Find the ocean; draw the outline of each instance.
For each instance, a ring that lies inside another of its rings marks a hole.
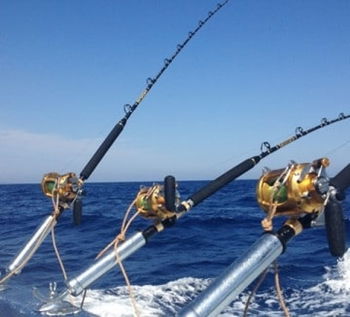
[[[255,193],[256,180],[238,180],[227,186],[197,206],[170,228],[152,238],[149,243],[123,262],[136,296],[137,304],[142,316],[172,316],[197,296],[206,286],[260,237],[262,233],[260,222],[264,215],[256,202]],[[286,303],[292,316],[350,316],[350,250],[340,261],[329,254],[324,227],[317,227],[305,231],[290,242],[284,254],[279,257],[280,277]],[[95,257],[119,232],[123,215],[141,186],[152,183],[125,182],[121,183],[87,183],[82,225],[73,225],[71,210],[64,211],[55,229],[56,241],[69,278],[73,277],[92,264]],[[43,195],[38,184],[22,184],[18,185],[0,185],[0,267],[2,271],[33,233],[52,209],[52,201]],[[48,296],[50,282],[57,282],[57,291],[64,290],[63,276],[54,252],[50,235],[41,246],[19,275],[12,277],[8,282],[5,290],[0,291],[0,317],[41,316],[37,309],[42,303],[43,297]],[[80,317],[97,316],[106,317],[129,316],[133,314],[125,281],[119,269],[115,267],[91,286],[87,293],[82,312],[75,315]],[[249,308],[249,316],[283,316],[274,290],[272,269],[270,270]],[[222,312],[221,316],[242,316],[246,300],[255,283],[245,290]],[[204,185],[207,181],[178,181],[178,189],[183,200]],[[128,232],[128,236],[149,226],[150,220],[137,218]],[[348,233],[350,228],[350,194],[343,203]],[[283,219],[279,219],[275,225],[277,229]],[[80,302],[80,296],[75,302],[78,307]]]

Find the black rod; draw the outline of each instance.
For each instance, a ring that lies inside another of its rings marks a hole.
[[[276,145],[271,147],[268,142],[264,142],[262,147],[260,155],[254,156],[243,161],[228,171],[223,174],[200,189],[179,206],[179,212],[187,210],[187,211],[207,198],[226,185],[251,169],[262,159],[285,146],[317,130],[342,120],[350,118],[350,115],[344,115],[344,113],[340,113],[337,119],[329,121],[323,117],[320,124],[305,131],[302,128],[298,127],[295,135]],[[347,187],[350,182],[350,166],[348,165],[338,174],[334,180],[340,188]],[[263,152],[263,145],[267,149]]]
[[[111,146],[120,134],[122,131],[126,122],[126,121],[125,117],[122,120],[117,123],[109,134],[99,147],[92,157],[83,169],[80,174],[80,179],[84,180],[88,179],[97,166],[100,162]]]
[[[188,198],[194,203],[192,207],[198,204],[204,200],[229,183],[245,173],[256,165],[260,160],[260,156],[256,156],[245,160],[231,169],[220,176],[203,187],[198,191],[192,195]]]
[[[226,0],[223,2],[218,4],[215,10],[209,12],[207,17],[203,20],[200,20],[198,25],[193,31],[189,32],[188,36],[182,43],[177,45],[177,49],[171,57],[164,60],[164,65],[154,78],[148,78],[146,88],[142,92],[133,105],[125,105],[125,117],[120,120],[114,127],[86,165],[80,174],[80,177],[83,181],[89,178],[92,173],[105,155],[114,142],[118,137],[126,124],[128,119],[131,115],[136,109],[146,96],[163,73],[193,37],[207,22],[210,19],[230,0]]]

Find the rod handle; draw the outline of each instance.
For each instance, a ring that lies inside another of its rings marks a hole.
[[[245,160],[231,169],[220,176],[203,187],[189,198],[193,203],[192,207],[198,204],[232,181],[239,177],[252,168],[259,162],[260,158],[259,156],[255,156]]]
[[[124,118],[118,122],[114,127],[100,146],[86,165],[83,169],[80,174],[80,179],[84,180],[88,179],[97,166],[100,162],[106,153],[112,145],[122,131],[126,123],[126,118]]]

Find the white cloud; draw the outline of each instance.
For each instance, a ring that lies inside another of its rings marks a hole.
[[[0,183],[40,183],[43,175],[49,172],[57,172],[61,174],[72,172],[79,173],[103,140],[98,138],[92,139],[75,139],[53,134],[43,134],[30,132],[22,130],[10,129],[12,130],[0,130],[0,147],[1,151],[0,164]],[[169,168],[174,170],[174,165],[179,168],[180,163],[171,164],[171,160],[168,156],[163,154],[160,148],[155,149],[141,141],[141,145],[134,141],[124,139],[118,139],[108,152],[94,172],[89,181],[112,181],[161,179]],[[177,161],[176,157],[171,159]]]
[[[82,163],[85,158],[81,151],[85,146],[85,153],[92,152],[97,146],[99,140],[95,139],[91,139],[75,140],[56,135],[34,133],[21,130],[0,130],[0,146],[1,150],[0,165],[0,183],[29,182],[40,182],[42,175],[51,171],[55,171],[64,173],[78,168]]]

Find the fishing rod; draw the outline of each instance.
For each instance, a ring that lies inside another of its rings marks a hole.
[[[288,242],[295,236],[299,234],[305,229],[318,225],[317,221],[321,216],[325,217],[326,230],[331,254],[337,256],[343,256],[346,251],[345,227],[342,208],[340,201],[345,198],[344,192],[350,185],[350,163],[331,180],[326,176],[325,169],[330,162],[324,158],[315,161],[311,164],[291,164],[288,168],[288,173],[283,170],[270,171],[261,177],[257,186],[257,199],[261,207],[268,213],[271,206],[275,203],[276,216],[286,215],[290,217],[277,232],[268,231],[250,247],[245,254],[234,262],[227,268],[193,301],[179,312],[178,317],[202,317],[216,316],[227,306],[250,284],[272,264],[285,250]],[[279,186],[273,188],[276,181]]]
[[[82,215],[82,203],[83,187],[84,183],[91,175],[123,130],[129,118],[141,103],[162,75],[188,43],[207,22],[230,1],[226,0],[218,4],[213,11],[209,11],[206,18],[199,21],[198,25],[194,30],[189,32],[187,37],[182,43],[178,44],[175,52],[170,57],[165,59],[163,67],[160,70],[153,78],[148,78],[146,87],[132,105],[128,104],[124,105],[125,116],[117,122],[113,128],[84,167],[78,176],[72,172],[62,175],[55,173],[49,173],[44,176],[41,183],[41,187],[44,194],[52,199],[54,207],[52,214],[45,218],[43,222],[22,249],[6,268],[7,273],[0,281],[0,285],[12,276],[19,273],[36,251],[47,236],[49,232],[53,230],[60,216],[65,209],[73,208],[73,219],[75,224],[80,224]]]
[[[176,189],[176,182],[174,176],[167,176],[164,181],[164,185],[155,185],[149,188],[142,188],[137,195],[135,201],[135,206],[139,214],[145,218],[154,220],[154,224],[128,238],[114,250],[109,251],[89,267],[77,276],[66,282],[67,289],[41,306],[39,310],[42,312],[49,312],[56,311],[69,296],[77,296],[84,292],[89,286],[118,264],[118,260],[122,261],[134,253],[149,242],[154,235],[175,224],[177,220],[195,206],[238,177],[242,175],[258,163],[263,158],[302,137],[328,125],[350,118],[350,115],[345,115],[341,113],[338,118],[330,121],[322,119],[321,124],[300,133],[301,128],[297,128],[296,133],[294,136],[259,154],[243,161],[211,182],[204,186],[188,198],[181,202]],[[332,213],[328,222],[330,230],[330,248],[334,249],[338,247],[341,243],[333,243],[338,232],[334,229],[333,222],[337,222],[340,217],[334,217]],[[343,175],[337,182],[341,184],[345,181]],[[346,185],[341,185],[345,189]]]
[[[63,195],[68,197],[67,201],[63,201],[59,204],[63,209],[71,207],[67,206],[67,202],[73,205],[74,220],[78,225],[81,220],[82,206],[81,197],[83,192],[82,187],[84,183],[90,176],[123,130],[129,118],[138,107],[162,75],[188,43],[197,33],[222,7],[227,4],[229,0],[226,0],[221,3],[218,3],[214,11],[208,11],[208,16],[203,20],[199,21],[198,25],[194,30],[189,32],[187,37],[182,43],[178,44],[176,50],[171,57],[165,59],[163,67],[160,70],[154,77],[149,77],[147,80],[147,85],[133,104],[133,105],[128,104],[124,105],[125,116],[117,123],[79,174],[79,178],[73,173],[69,173],[61,176],[56,173],[50,173],[44,176],[42,183],[42,187],[45,195],[51,197],[55,195],[55,190],[60,190],[60,183],[63,183]]]

